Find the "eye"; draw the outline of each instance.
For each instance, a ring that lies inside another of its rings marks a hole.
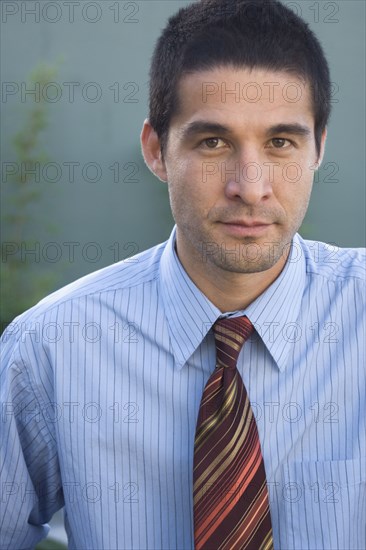
[[[272,145],[273,148],[280,149],[286,149],[293,144],[292,143],[292,142],[287,139],[283,138],[272,138],[270,141]]]
[[[215,137],[210,137],[205,139],[199,144],[202,146],[204,146],[209,149],[217,149],[220,141],[221,142],[224,144],[226,143],[220,138],[216,137]]]

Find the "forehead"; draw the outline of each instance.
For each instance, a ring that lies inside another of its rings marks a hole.
[[[281,122],[303,122],[311,125],[314,118],[309,84],[299,77],[285,72],[271,71],[264,69],[235,68],[226,66],[184,75],[178,83],[177,93],[178,103],[176,113],[172,120],[172,125],[179,125],[199,119],[214,117],[217,121],[243,125],[255,124],[263,126]]]

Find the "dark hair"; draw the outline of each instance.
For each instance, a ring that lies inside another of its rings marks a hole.
[[[277,0],[202,0],[182,8],[170,18],[155,46],[150,69],[150,86],[149,119],[160,140],[162,155],[166,149],[170,122],[179,109],[177,91],[178,83],[183,75],[197,71],[214,69],[219,66],[230,65],[236,68],[245,67],[251,68],[256,67],[277,71],[285,71],[304,79],[311,86],[316,147],[319,155],[321,135],[328,122],[331,109],[331,86],[329,68],[320,43],[305,21]]]

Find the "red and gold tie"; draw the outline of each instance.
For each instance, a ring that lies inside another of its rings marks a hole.
[[[217,364],[205,387],[199,410],[195,437],[193,482],[195,550],[266,550],[273,549],[272,531],[265,471],[256,423],[242,379],[237,369],[237,359],[243,344],[253,331],[253,326],[247,317],[238,317],[218,320],[213,327],[216,342]]]

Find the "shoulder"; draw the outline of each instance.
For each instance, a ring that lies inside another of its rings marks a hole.
[[[166,241],[125,260],[113,264],[82,277],[47,296],[34,306],[17,317],[9,326],[7,331],[21,333],[13,327],[28,327],[42,318],[52,318],[52,312],[58,309],[67,307],[69,303],[78,302],[83,299],[92,301],[94,297],[116,291],[122,292],[136,289],[137,294],[142,286],[157,279],[159,274],[161,256],[166,246]]]
[[[356,282],[364,283],[366,279],[366,248],[342,248],[332,244],[325,243],[320,241],[306,240],[299,237],[299,244],[305,257],[306,270],[307,274],[321,277],[334,282],[350,279]]]

